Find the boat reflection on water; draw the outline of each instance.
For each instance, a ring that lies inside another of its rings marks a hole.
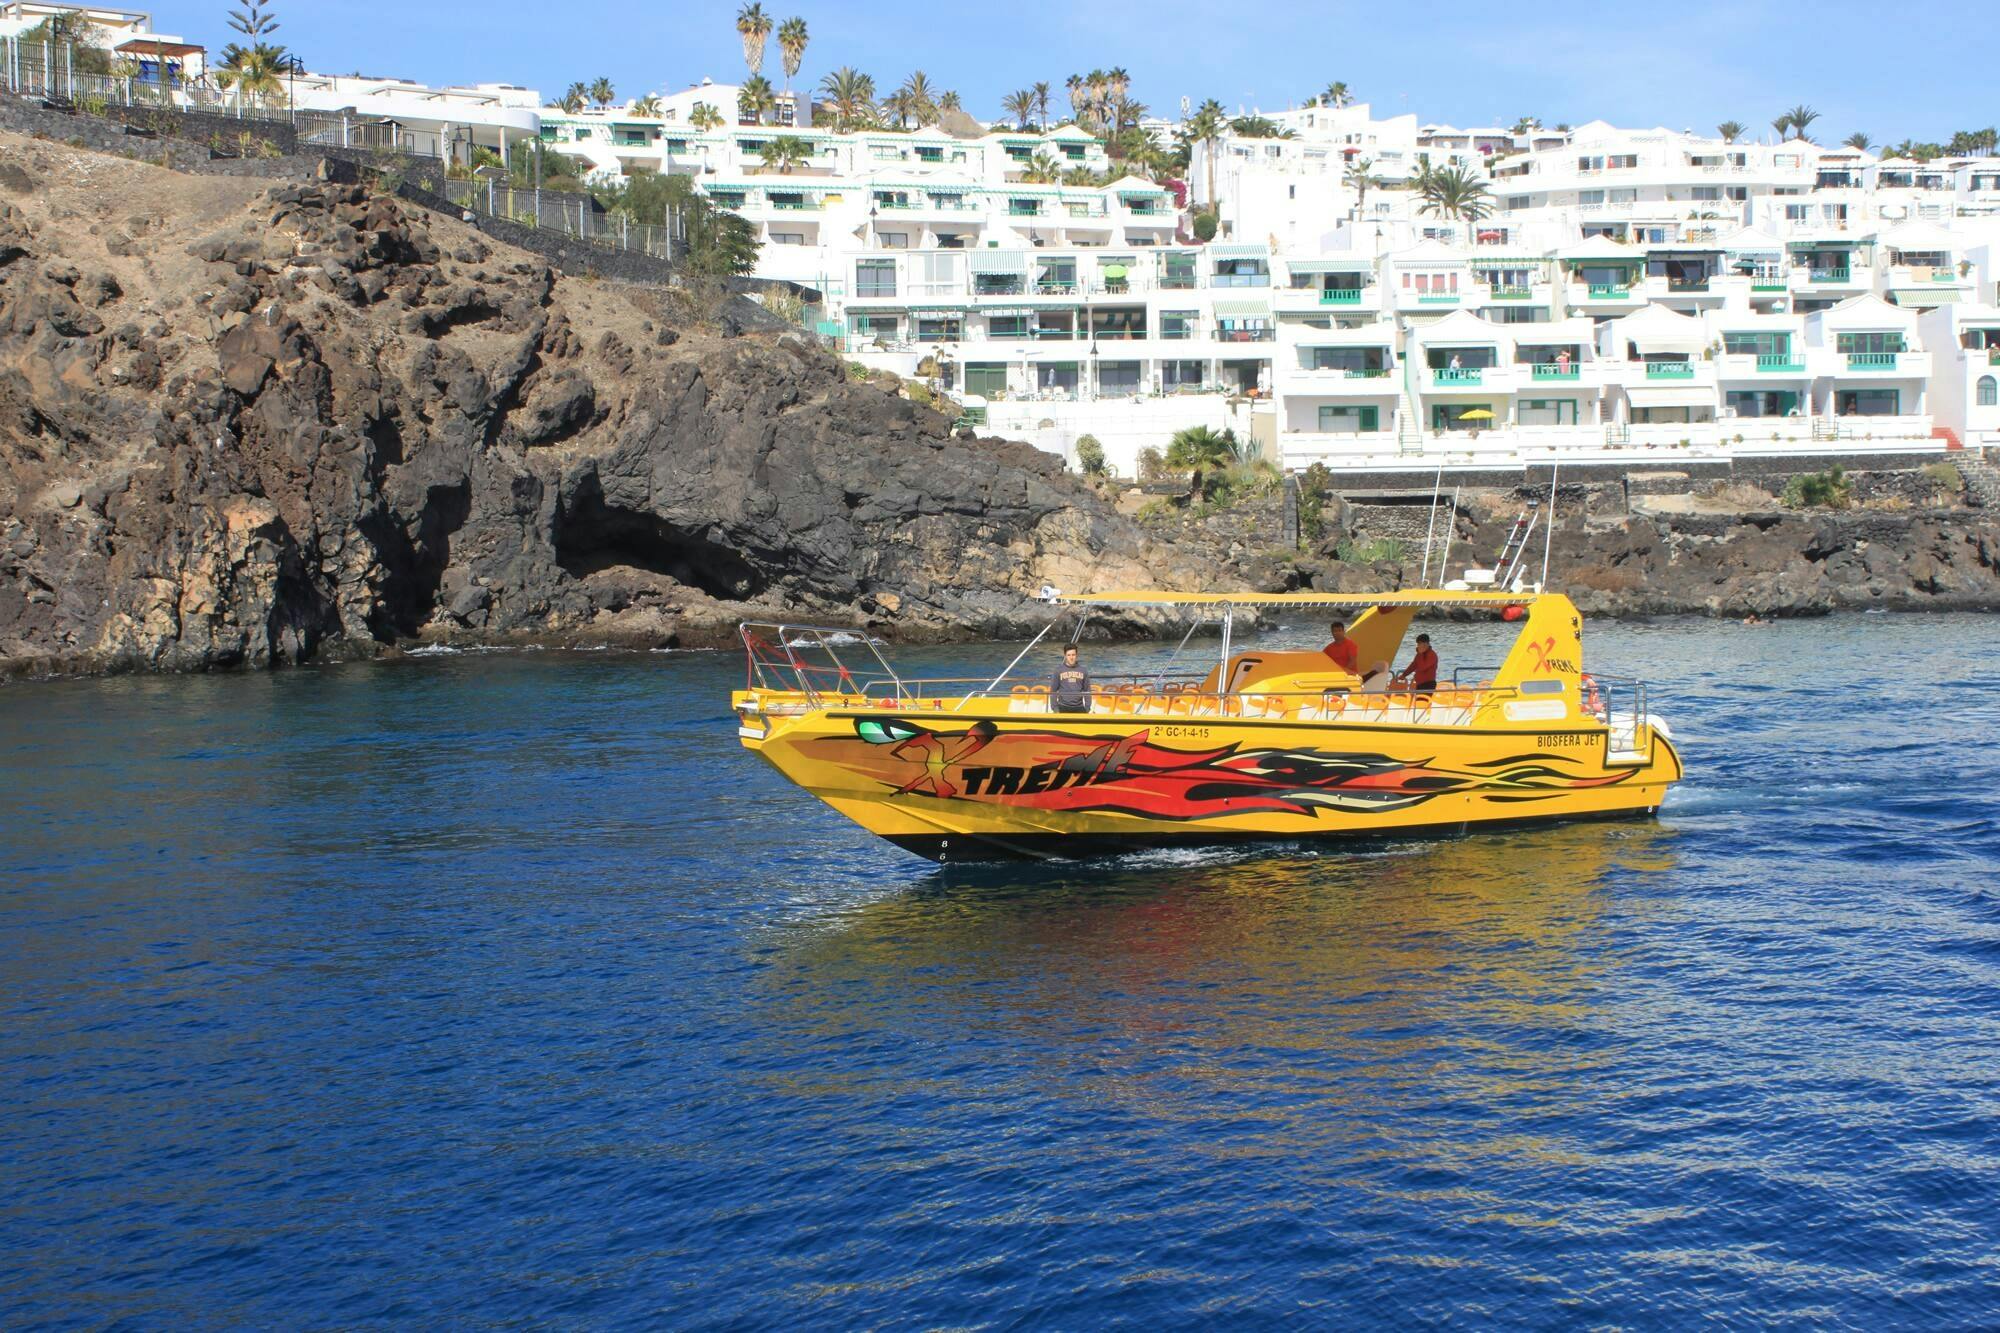
[[[952,1054],[928,1095],[1120,1105],[1136,1115],[1236,1125],[1251,1137],[1231,1147],[1291,1152],[1345,1118],[1347,1139],[1369,1131],[1420,1134],[1455,1121],[1450,1156],[1489,1149],[1563,1155],[1559,1144],[1529,1140],[1525,1119],[1592,1095],[1598,1071],[1619,1044],[1617,1014],[1602,1010],[1620,964],[1616,932],[1601,915],[1615,884],[1620,915],[1648,910],[1643,881],[1672,871],[1674,831],[1654,824],[1585,824],[1445,841],[1383,846],[1366,855],[1207,857],[1164,853],[1089,866],[1039,867],[1035,876],[939,874],[917,888],[782,927],[788,941],[766,959],[772,1040],[797,1043],[803,1063],[826,1038],[931,1044]],[[861,1076],[841,1083],[863,1104],[914,1091]],[[967,1050],[994,1052],[992,1069],[966,1069]]]

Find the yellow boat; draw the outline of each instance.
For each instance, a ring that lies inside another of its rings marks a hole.
[[[1149,846],[1413,835],[1535,822],[1652,815],[1683,769],[1665,722],[1649,713],[1643,684],[1584,672],[1581,615],[1561,593],[1426,589],[1377,595],[1124,592],[1047,599],[1081,611],[1192,613],[1221,623],[1221,649],[1204,672],[1094,680],[1088,712],[1052,712],[1045,683],[1025,683],[1013,675],[1040,637],[992,681],[904,679],[873,640],[850,629],[745,623],[748,684],[731,697],[743,745],[862,827],[936,862],[1089,855]],[[1321,651],[1233,650],[1232,633],[1239,620],[1300,612],[1349,616],[1361,664],[1391,663],[1418,613],[1481,611],[1518,619],[1519,634],[1499,668],[1422,692],[1344,671]]]

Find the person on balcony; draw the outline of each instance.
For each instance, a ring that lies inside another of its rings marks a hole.
[[[1439,660],[1431,645],[1430,637],[1426,634],[1420,634],[1415,638],[1416,650],[1410,663],[1403,669],[1395,673],[1394,680],[1398,683],[1408,682],[1414,696],[1428,697],[1435,693]]]
[[[1079,664],[1079,651],[1075,643],[1064,647],[1062,665],[1056,669],[1051,678],[1050,695],[1050,708],[1053,713],[1090,713],[1093,701],[1091,684],[1087,671]]]
[[[1571,354],[1567,348],[1563,348],[1558,353],[1555,364],[1560,375],[1568,375],[1571,363]]]

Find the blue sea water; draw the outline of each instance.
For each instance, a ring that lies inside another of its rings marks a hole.
[[[19,684],[0,689],[0,1314],[6,1327],[674,1326],[1502,1325],[1976,1327],[2000,1320],[2000,619],[1867,616],[1754,628],[1694,621],[1592,628],[1590,664],[1648,677],[1684,748],[1689,774],[1656,822],[1584,825],[1365,848],[1145,855],[1087,865],[940,870],[855,830],[738,748],[725,700],[741,664],[719,654],[471,653],[263,675]],[[1445,627],[1445,663],[1491,657],[1499,627]],[[1155,653],[1133,648],[1095,652],[1100,668]]]

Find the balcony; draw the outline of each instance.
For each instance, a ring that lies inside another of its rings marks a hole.
[[[1694,363],[1685,361],[1658,361],[1645,363],[1645,377],[1648,381],[1663,380],[1679,381],[1693,379],[1695,372]]]
[[[1760,374],[1782,374],[1796,375],[1804,373],[1805,365],[1801,358],[1791,353],[1757,354],[1755,358],[1755,371]]]
[[[1356,306],[1360,304],[1363,294],[1363,289],[1322,289],[1319,294],[1319,304],[1326,306]]]
[[[1852,280],[1850,268],[1814,268],[1805,270],[1809,283],[1820,284],[1846,283]]]
[[[1490,299],[1503,301],[1528,300],[1533,299],[1533,292],[1531,288],[1521,287],[1492,287],[1490,291]]]
[[[1531,365],[1531,380],[1537,382],[1551,382],[1578,381],[1580,377],[1580,366],[1575,363],[1566,364],[1556,363],[1536,363]]]
[[[1442,293],[1434,292],[1427,293],[1419,292],[1416,296],[1417,303],[1421,305],[1457,305],[1461,300],[1461,294],[1454,292],[1446,292]]]
[[[1586,299],[1594,301],[1620,301],[1634,299],[1634,288],[1627,284],[1588,284],[1586,290]]]
[[[1076,280],[1045,279],[1036,281],[1033,285],[1033,295],[1075,295],[1079,289]]]
[[[1483,383],[1485,367],[1469,367],[1453,368],[1433,368],[1431,375],[1433,383],[1438,386],[1478,386]]]
[[[1749,288],[1753,294],[1780,294],[1789,290],[1789,285],[1781,275],[1760,274],[1753,277]]]
[[[1845,354],[1846,369],[1852,372],[1892,372],[1896,370],[1900,353],[1894,352],[1854,352]]]
[[[1041,209],[1037,206],[1031,206],[1015,204],[1010,204],[1007,211],[1007,216],[1014,217],[1032,217],[1041,216]]]

